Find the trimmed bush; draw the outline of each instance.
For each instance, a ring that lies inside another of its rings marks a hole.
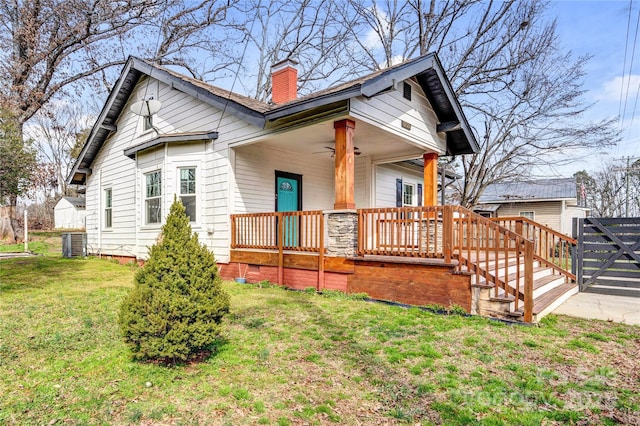
[[[150,256],[143,268],[138,271],[134,279],[134,287],[124,299],[119,314],[119,324],[125,341],[131,349],[135,359],[156,361],[167,364],[186,361],[207,354],[219,336],[223,317],[229,310],[229,297],[221,287],[221,282],[214,256],[205,246],[199,243],[197,235],[192,231],[182,202],[175,200],[157,243],[150,248]]]

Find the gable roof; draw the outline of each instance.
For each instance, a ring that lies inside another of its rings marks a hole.
[[[135,87],[143,75],[150,76],[178,90],[241,119],[259,128],[265,128],[268,123],[283,117],[308,111],[357,96],[372,97],[393,87],[395,82],[414,77],[425,93],[439,121],[437,131],[446,133],[448,154],[453,155],[475,153],[478,149],[478,145],[452,88],[435,53],[431,53],[386,69],[377,71],[363,77],[278,105],[262,102],[209,84],[135,57],[129,58],[94,125],[84,146],[67,179],[71,184],[83,184],[95,157],[110,134],[117,130],[116,123]]]
[[[61,200],[65,200],[67,201],[75,207],[78,208],[85,208],[86,204],[85,198],[83,197],[74,197],[66,196],[61,198]]]
[[[577,199],[577,191],[575,178],[556,178],[554,179],[544,179],[522,182],[515,182],[495,184],[489,185],[479,199],[478,203],[511,203],[550,200]]]

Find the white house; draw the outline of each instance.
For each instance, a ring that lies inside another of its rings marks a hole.
[[[201,241],[213,250],[219,263],[230,262],[230,214],[237,213],[313,210],[345,210],[378,206],[437,205],[437,156],[474,153],[478,145],[436,55],[428,54],[385,70],[302,97],[296,94],[296,63],[288,59],[272,67],[273,103],[263,103],[185,76],[137,58],[129,59],[105,104],[68,178],[69,183],[86,185],[88,252],[142,258],[147,257],[147,247],[153,244],[175,195],[182,200]],[[401,161],[422,158],[425,167],[420,171],[403,166]]]
[[[86,214],[85,201],[84,197],[62,197],[58,202],[54,208],[54,220],[56,229],[85,229],[85,218]]]

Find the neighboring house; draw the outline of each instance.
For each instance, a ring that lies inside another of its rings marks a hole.
[[[479,205],[474,208],[477,213],[492,217],[504,217],[523,216],[564,234],[571,235],[573,218],[585,218],[589,209],[578,206],[576,182],[574,178],[556,178],[554,179],[545,179],[523,182],[515,182],[489,185],[479,200]]]
[[[298,98],[296,63],[288,59],[272,67],[273,103],[265,103],[224,90],[137,58],[129,59],[105,104],[69,176],[69,183],[86,185],[88,252],[146,259],[148,246],[154,243],[175,195],[185,204],[193,229],[221,263],[230,262],[230,214],[282,211],[319,210],[346,210],[358,208],[433,205],[437,204],[437,156],[473,153],[477,150],[477,144],[436,55],[430,54],[322,91]],[[423,170],[405,166],[402,161],[423,159]]]
[[[86,214],[85,201],[84,197],[63,197],[58,202],[54,208],[54,213],[55,229],[85,229],[85,218]]]

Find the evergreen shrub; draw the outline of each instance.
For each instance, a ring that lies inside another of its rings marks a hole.
[[[220,335],[222,319],[229,310],[229,295],[221,288],[221,281],[214,255],[203,245],[199,243],[197,235],[192,232],[184,207],[180,201],[175,199],[158,240],[150,249],[149,259],[135,275],[134,286],[122,303],[118,320],[124,340],[131,349],[135,359],[153,361],[168,364],[187,361],[207,354]]]

